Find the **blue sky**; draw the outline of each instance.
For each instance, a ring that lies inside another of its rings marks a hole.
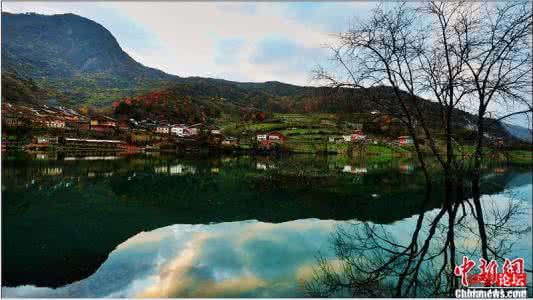
[[[46,14],[73,13],[89,18],[101,24],[111,31],[125,51],[145,65],[158,68],[169,73],[181,76],[206,76],[239,81],[266,81],[273,80],[302,85],[315,85],[311,79],[311,70],[328,60],[329,56],[325,46],[331,42],[334,34],[348,27],[349,21],[354,17],[368,12],[376,3],[350,2],[288,2],[266,3],[224,2],[32,2],[3,2],[3,10],[11,12],[34,12]]]

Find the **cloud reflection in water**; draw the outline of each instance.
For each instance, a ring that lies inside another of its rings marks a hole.
[[[3,295],[9,297],[216,297],[282,297],[287,295],[304,296],[298,282],[306,276],[310,276],[318,250],[329,257],[333,256],[327,239],[340,222],[329,220],[306,219],[276,224],[249,221],[202,225],[176,225],[160,228],[153,231],[139,233],[118,246],[96,273],[84,280],[56,289],[27,286],[21,286],[14,288],[3,288]]]

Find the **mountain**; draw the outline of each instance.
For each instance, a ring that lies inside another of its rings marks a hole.
[[[525,142],[532,143],[533,143],[533,132],[527,128],[502,122],[503,127],[505,128],[510,135],[516,138]]]
[[[79,102],[88,102],[92,103],[109,102],[108,98],[125,96],[132,91],[147,91],[177,79],[177,76],[168,74],[156,69],[144,66],[136,61],[124,52],[112,34],[101,25],[91,20],[72,14],[51,15],[2,13],[2,72],[8,72],[17,73],[20,77],[34,80],[38,85],[53,87],[70,94]]]
[[[298,86],[275,81],[261,83],[241,82],[199,77],[179,77],[142,65],[124,52],[112,34],[101,25],[88,19],[72,14],[51,15],[2,13],[2,73],[4,98],[10,101],[53,101],[65,106],[91,105],[110,110],[112,102],[122,115],[147,116],[155,118],[175,118],[187,121],[189,117],[196,121],[226,113],[241,114],[252,111],[287,112],[311,112],[354,113],[369,112],[377,108],[370,98],[393,99],[393,93],[390,87],[378,87],[370,89],[336,89]],[[475,116],[457,109],[455,124],[458,130],[465,130],[475,122]],[[436,116],[440,110],[439,104],[428,101],[421,101],[424,110]],[[507,131],[499,123],[490,129],[493,136],[507,136]],[[401,111],[390,101],[391,110]],[[130,102],[136,105],[123,105]]]

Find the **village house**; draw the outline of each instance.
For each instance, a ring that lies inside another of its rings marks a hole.
[[[399,135],[398,140],[399,145],[412,145],[413,143],[413,139],[409,136],[400,136]]]
[[[90,122],[90,130],[103,132],[112,130],[116,128],[117,126],[117,121],[114,119],[110,117],[104,116],[94,116],[96,117],[91,117]]]
[[[44,119],[44,124],[49,128],[65,128],[65,120],[57,118],[52,117],[48,117]]]
[[[366,136],[364,135],[362,130],[356,130],[351,136],[350,140],[353,142],[358,142],[366,140]]]
[[[286,138],[284,135],[279,132],[275,131],[277,132],[272,132],[265,134],[257,134],[256,136],[256,140],[260,142],[265,141],[280,142],[284,142]]]
[[[275,131],[277,132],[274,132],[268,133],[268,140],[271,141],[275,141],[284,142],[286,138],[285,137],[284,135],[279,132]]]
[[[191,128],[184,124],[178,124],[170,126],[170,133],[179,137],[186,137],[195,136],[199,134],[199,129],[196,127]]]
[[[162,126],[160,125],[156,127],[155,132],[161,134],[169,134],[170,132],[170,128],[167,126]]]
[[[159,134],[169,134],[170,132],[170,127],[168,125],[164,124],[160,124],[155,128],[155,132]]]
[[[257,141],[263,141],[267,140],[267,134],[257,134],[256,137]]]
[[[182,137],[186,136],[186,132],[187,126],[184,124],[177,124],[170,126],[170,130],[171,134],[181,137]]]

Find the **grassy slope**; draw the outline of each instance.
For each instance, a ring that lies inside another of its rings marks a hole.
[[[275,114],[273,118],[262,123],[252,122],[240,122],[227,117],[219,120],[221,126],[227,134],[241,137],[241,144],[249,148],[253,142],[256,133],[262,132],[279,131],[287,137],[286,146],[295,153],[310,153],[325,152],[346,155],[350,146],[346,143],[328,143],[328,137],[345,135],[353,132],[349,122],[339,120],[337,114],[321,113],[299,114],[294,113],[290,114]],[[367,145],[364,153],[369,161],[386,161],[396,157],[409,156],[413,151],[412,147],[401,147],[379,143]],[[486,152],[486,160],[505,159],[512,163],[532,164],[533,160],[532,151],[517,150],[509,151],[506,158],[491,157],[492,149],[488,148]],[[473,154],[474,146],[466,146],[462,148],[466,153]],[[427,147],[423,146],[424,153],[430,154],[431,150]],[[359,118],[360,116],[354,114],[354,118]]]

